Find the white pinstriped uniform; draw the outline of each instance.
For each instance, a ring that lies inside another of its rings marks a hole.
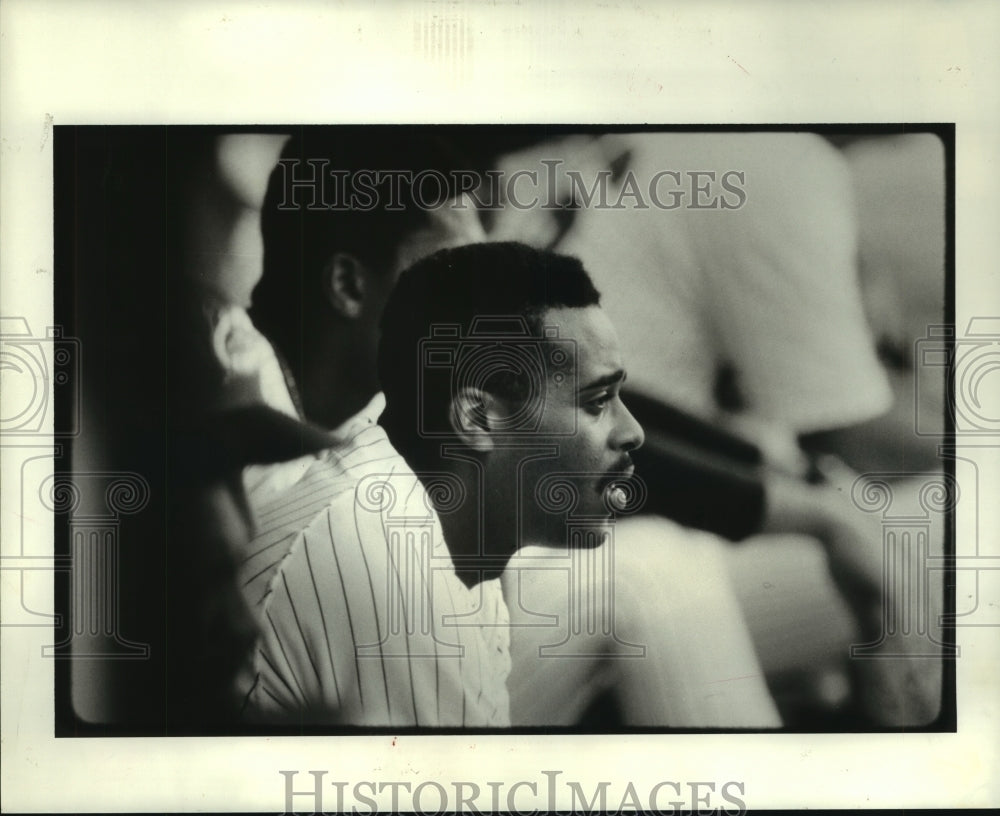
[[[247,601],[259,616],[261,631],[249,669],[238,682],[245,719],[296,723],[335,723],[379,726],[508,727],[509,622],[498,579],[467,588],[455,574],[438,519],[419,480],[393,448],[375,420],[384,405],[380,394],[367,408],[331,435],[337,443],[319,455],[248,472],[246,481],[258,532],[248,545],[239,570],[239,581]]]

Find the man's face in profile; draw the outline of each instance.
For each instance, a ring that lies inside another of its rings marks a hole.
[[[616,331],[603,310],[597,305],[583,308],[554,308],[546,312],[542,320],[543,326],[557,328],[559,338],[574,341],[567,346],[575,349],[576,378],[560,376],[564,369],[547,371],[545,387],[540,397],[544,402],[531,443],[555,447],[559,451],[554,458],[530,459],[523,449],[497,450],[495,454],[506,470],[519,463],[520,500],[529,518],[552,503],[538,496],[557,474],[567,474],[567,481],[573,485],[579,498],[571,513],[575,516],[606,517],[610,515],[603,493],[614,481],[632,476],[631,452],[642,444],[644,437],[641,428],[620,399],[620,390],[626,375]],[[564,527],[565,511],[550,513],[559,522],[552,528],[558,531]],[[524,533],[530,537],[535,531],[525,529]]]

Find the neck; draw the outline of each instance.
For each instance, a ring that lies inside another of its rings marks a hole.
[[[329,429],[334,429],[363,409],[379,390],[372,366],[365,370],[364,363],[353,350],[357,348],[347,338],[331,336],[332,341],[324,343],[316,350],[311,359],[322,362],[309,365],[303,374],[299,385],[303,408],[307,419]]]
[[[461,481],[465,490],[465,498],[459,507],[451,511],[437,507],[445,539],[459,578],[468,586],[499,577],[503,572],[510,558],[520,545],[518,514],[513,511],[514,504],[503,488],[511,482],[497,480],[497,488],[488,482],[488,471],[483,468],[481,462],[470,455],[452,453],[433,469],[445,469]]]
[[[501,545],[500,538],[493,532],[484,535],[480,525],[479,513],[456,512],[440,516],[444,537],[452,557],[456,574],[467,586],[472,587],[481,582],[497,578],[502,574],[513,552],[510,548]]]

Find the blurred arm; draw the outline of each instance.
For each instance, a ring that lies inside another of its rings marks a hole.
[[[824,545],[832,577],[858,623],[863,643],[879,641],[875,656],[852,660],[858,702],[865,715],[880,725],[909,726],[926,725],[937,717],[941,703],[942,669],[941,659],[911,654],[901,627],[890,633],[883,632],[883,622],[888,616],[900,621],[913,613],[914,597],[884,578],[883,528],[880,519],[859,509],[851,500],[851,489],[857,475],[837,460],[823,458],[825,484],[813,485],[772,473],[768,478],[768,501],[764,526],[766,532],[802,531],[813,535]],[[927,610],[915,610],[926,615],[933,636],[943,608],[943,580],[930,577]],[[926,569],[917,546],[897,551],[911,558],[907,565],[896,564],[897,573],[913,576]]]

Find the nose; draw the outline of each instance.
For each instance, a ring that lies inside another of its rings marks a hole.
[[[620,415],[616,430],[615,447],[626,452],[635,450],[641,447],[645,438],[642,427],[628,409],[624,402],[619,401],[620,409]]]

